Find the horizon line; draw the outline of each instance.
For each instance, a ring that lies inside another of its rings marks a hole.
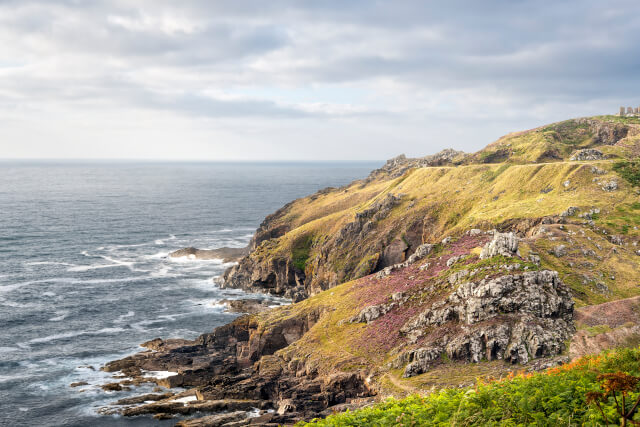
[[[136,158],[35,158],[0,158],[0,163],[17,162],[111,162],[142,162],[149,163],[153,162],[176,163],[303,163],[356,162],[360,163],[377,162],[386,162],[388,159],[319,159],[315,160],[307,159],[270,159],[266,160],[252,159],[190,159]]]

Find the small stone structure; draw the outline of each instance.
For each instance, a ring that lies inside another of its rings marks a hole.
[[[621,106],[618,115],[623,117],[626,116],[640,116],[640,107],[632,108],[634,107],[627,107]]]

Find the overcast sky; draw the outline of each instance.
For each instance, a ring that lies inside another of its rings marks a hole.
[[[449,147],[474,152],[506,133],[573,117],[617,112],[619,105],[640,105],[640,2],[634,1],[370,1],[188,0],[58,1],[0,0],[0,158],[114,158],[244,160],[385,159],[401,153],[418,157]]]

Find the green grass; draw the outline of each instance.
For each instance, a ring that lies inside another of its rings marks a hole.
[[[292,261],[295,267],[304,272],[308,260],[310,255],[312,240],[311,236],[304,236],[294,243],[292,250]]]
[[[633,161],[626,161],[616,162],[613,166],[613,170],[632,185],[635,186],[640,186],[640,160],[635,160]]]
[[[593,117],[604,121],[613,122],[624,124],[640,124],[640,117],[623,117],[615,115],[606,115],[602,116],[599,116]]]
[[[598,356],[588,356],[566,365],[537,374],[523,374],[497,381],[481,383],[474,387],[459,389],[445,389],[431,394],[425,397],[416,395],[400,400],[390,399],[369,408],[332,415],[324,419],[316,419],[304,425],[325,426],[474,426],[523,426],[527,425],[546,426],[599,426],[605,424],[600,411],[586,402],[586,392],[602,390],[597,378],[600,373],[624,372],[636,376],[640,374],[640,348],[606,352]],[[603,410],[609,420],[618,420],[613,397],[609,396],[602,404]],[[640,387],[636,386],[627,396],[627,402],[634,402],[640,395]],[[635,414],[635,420],[640,420],[640,414]]]

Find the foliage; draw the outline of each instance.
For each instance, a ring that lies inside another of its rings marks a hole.
[[[617,172],[620,176],[626,180],[634,186],[640,186],[640,160],[636,160],[634,161],[626,161],[616,162],[613,166],[613,170]]]
[[[634,377],[640,373],[640,348],[606,352],[596,356],[587,356],[565,365],[550,369],[542,373],[528,373],[512,374],[504,379],[478,383],[475,387],[463,389],[445,389],[424,397],[415,395],[401,400],[391,399],[369,408],[333,415],[323,420],[317,419],[308,424],[319,426],[456,426],[484,425],[503,426],[529,425],[550,426],[579,425],[592,426],[605,425],[605,418],[609,421],[620,419],[613,390],[621,397],[623,390],[628,403],[627,414],[640,396]],[[634,420],[640,420],[639,415],[633,414]]]
[[[312,237],[306,236],[297,241],[292,248],[292,261],[295,267],[304,272],[310,254],[310,250],[312,242]]]

